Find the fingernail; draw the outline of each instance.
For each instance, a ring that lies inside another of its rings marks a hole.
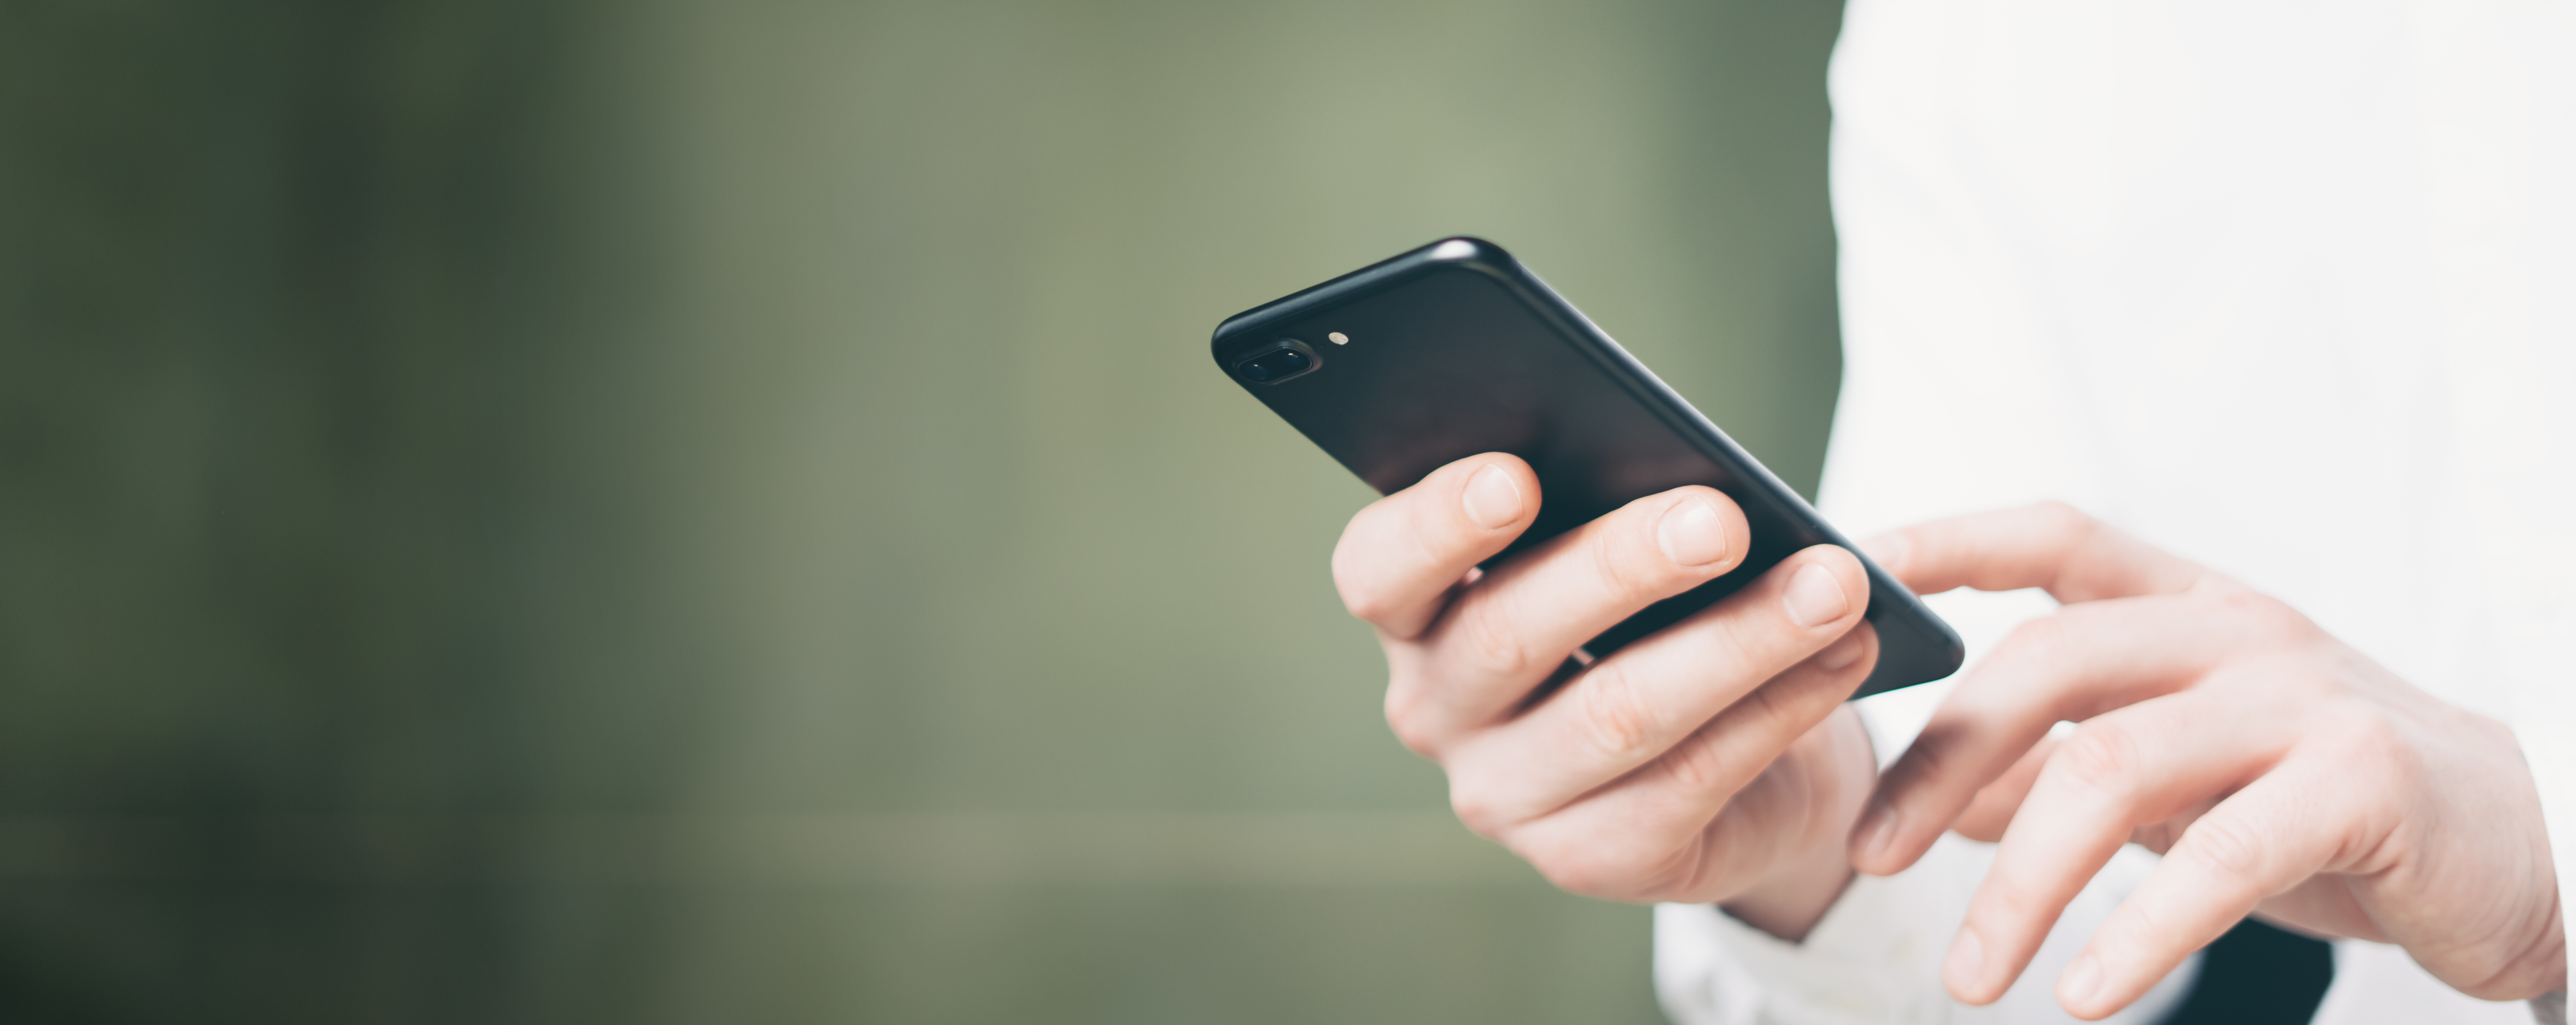
[[[1830,673],[1851,667],[1865,653],[1867,645],[1861,630],[1856,627],[1815,656],[1816,665]]]
[[[2071,1011],[2091,1004],[2101,986],[2102,974],[2098,959],[2089,951],[2080,955],[2061,977],[2058,987],[2059,1003]]]
[[[1982,940],[1973,929],[1963,926],[1956,936],[1945,961],[1943,974],[1954,995],[1979,988],[1983,964]]]
[[[1873,797],[1856,832],[1862,839],[1860,845],[1860,860],[1875,862],[1889,851],[1897,830],[1897,817],[1892,807],[1881,798]]]
[[[1474,475],[1463,490],[1462,499],[1464,510],[1470,519],[1486,529],[1496,529],[1507,525],[1520,517],[1523,507],[1520,491],[1508,472],[1498,466],[1488,465]]]
[[[1727,554],[1725,531],[1716,510],[1704,498],[1692,497],[1677,503],[1661,517],[1657,532],[1659,546],[1671,561],[1682,567],[1700,567],[1720,562]]]
[[[1800,626],[1811,628],[1837,620],[1846,613],[1850,606],[1841,586],[1830,571],[1819,565],[1810,564],[1796,571],[1785,590],[1784,603],[1788,616]]]

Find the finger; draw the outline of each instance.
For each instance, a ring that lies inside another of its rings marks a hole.
[[[2165,853],[2190,825],[2218,803],[2227,794],[2219,793],[2210,795],[2200,803],[2164,819],[2139,826],[2130,834],[2129,842],[2160,856]]]
[[[2067,905],[2130,837],[2134,826],[2163,820],[2211,796],[2234,788],[2271,767],[2295,739],[2280,717],[2247,713],[2242,695],[2189,692],[2135,704],[2079,726],[2047,761],[2001,841],[1995,861],[1974,895],[1943,972],[1952,995],[1975,1005],[1998,999],[2021,973]]]
[[[1963,837],[1985,843],[1994,843],[2000,840],[2050,754],[2055,751],[2060,741],[2051,736],[2043,739],[1993,782],[1979,790],[1951,828]]]
[[[1579,645],[1656,601],[1679,594],[1736,567],[1749,547],[1749,532],[1739,507],[1713,488],[1691,486],[1639,499],[1514,557],[1462,590],[1415,650],[1390,652],[1396,670],[1389,697],[1391,716],[1436,746],[1466,730],[1482,727],[1511,714]]]
[[[2073,605],[2020,627],[1962,681],[1903,755],[1883,773],[1867,810],[1854,828],[1851,851],[1856,868],[1874,874],[1891,874],[1913,863],[1961,813],[1978,791],[1994,781],[2059,720],[2084,720],[2104,711],[2185,688],[2251,634],[2270,628],[2255,617],[2231,615],[2234,603],[2182,596],[2152,596]]]
[[[1746,695],[1848,633],[1868,605],[1867,579],[1857,557],[1837,546],[1816,546],[1794,554],[1730,597],[1599,662],[1535,708],[1458,746],[1444,762],[1455,780],[1453,794],[1470,824],[1497,830],[1538,817],[1657,758]],[[1844,657],[1857,659],[1861,651],[1846,649]]]
[[[1753,813],[1760,827],[1713,839],[1710,827],[1790,747],[1836,711],[1869,674],[1879,649],[1874,629],[1862,622],[1823,650],[1755,689],[1650,763],[1554,813],[1522,825],[1505,836],[1508,844],[1563,889],[1608,899],[1718,902],[1733,898],[1793,841],[1815,835],[1805,817],[1830,813],[1806,786]]]
[[[1349,611],[1393,637],[1410,638],[1420,633],[1439,614],[1451,590],[1472,567],[1506,548],[1532,522],[1541,503],[1536,474],[1518,456],[1490,452],[1443,466],[1412,486],[1376,501],[1353,516],[1335,549],[1332,564],[1335,583]]]
[[[2143,543],[2063,503],[2044,503],[2020,508],[1960,516],[1906,528],[1873,538],[1862,546],[1882,567],[1921,595],[1967,587],[1991,592],[2039,586],[2064,603],[2182,592],[2208,575],[2201,567]]]
[[[2352,853],[2373,848],[2370,803],[2381,790],[2354,780],[2349,767],[2294,756],[2278,770],[2257,780],[2204,815],[2188,829],[2141,886],[2110,917],[2057,981],[2059,1003],[2077,1017],[2096,1020],[2129,1005],[2193,953],[2217,939],[2270,895],[2288,891],[2320,872],[2337,871]]]

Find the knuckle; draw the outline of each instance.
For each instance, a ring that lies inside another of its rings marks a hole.
[[[1729,761],[1721,756],[1715,745],[1702,738],[1694,738],[1677,746],[1665,754],[1658,766],[1662,774],[1684,793],[1702,794],[1731,788]]]
[[[2049,767],[2070,784],[2098,794],[2111,795],[2123,794],[2133,786],[2144,763],[2138,739],[2132,732],[2116,724],[2096,721],[2077,729],[2050,758]]]
[[[1340,560],[1336,560],[1335,573],[1336,585],[1348,614],[1364,622],[1374,623],[1389,619],[1394,611],[1393,603],[1383,589],[1368,581],[1357,579],[1357,574],[1345,570]]]
[[[2219,614],[2269,636],[2304,638],[2316,632],[2313,622],[2289,604],[2271,596],[2244,587],[2230,587],[2220,591],[2211,598]]]
[[[1577,682],[1580,699],[1579,720],[1599,754],[1624,761],[1650,749],[1663,730],[1663,718],[1643,692],[1643,683],[1616,661],[1596,665]]]
[[[1508,816],[1505,803],[1497,789],[1480,775],[1465,773],[1453,773],[1450,786],[1450,800],[1453,814],[1472,831],[1487,838],[1500,838],[1515,822]]]
[[[1793,735],[1804,731],[1793,728],[1797,717],[1793,702],[1783,701],[1782,688],[1766,684],[1753,690],[1740,699],[1731,711],[1747,724],[1748,734],[1763,736]]]
[[[2238,816],[2206,815],[2185,830],[2178,847],[2219,876],[2229,879],[2251,881],[2256,880],[2264,865],[2264,849],[2261,839],[2250,824]]]
[[[1503,607],[1500,592],[1489,593],[1483,601],[1462,603],[1447,634],[1445,647],[1469,666],[1484,673],[1505,677],[1517,677],[1531,672],[1535,659],[1519,633],[1513,629]]]
[[[1385,563],[1385,551],[1388,547],[1385,504],[1393,499],[1383,499],[1352,516],[1333,550],[1330,562],[1331,574],[1338,592],[1349,610],[1365,620],[1388,599],[1380,569]]]
[[[1390,725],[1401,746],[1415,755],[1426,758],[1437,758],[1441,747],[1439,737],[1432,731],[1424,727],[1410,722],[1398,723],[1391,721]]]
[[[1402,745],[1417,755],[1431,757],[1437,754],[1439,742],[1428,708],[1419,688],[1406,686],[1400,683],[1390,684],[1385,703],[1385,714],[1389,727]]]
[[[2080,509],[2064,501],[2050,500],[2037,503],[2030,509],[2044,528],[2062,540],[2070,542],[2080,539],[2097,529],[2099,521]]]
[[[2054,521],[2079,522],[2089,520],[2089,516],[2070,503],[2057,499],[2046,499],[2031,503],[2027,508],[2037,515],[2049,518]]]
[[[2340,761],[2395,780],[2419,778],[2423,756],[2409,740],[2406,729],[2389,713],[2379,707],[2354,702],[2335,715],[2331,729],[2334,743],[2345,755]]]

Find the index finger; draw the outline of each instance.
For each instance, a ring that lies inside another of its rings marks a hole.
[[[2039,586],[2063,603],[2185,592],[2209,574],[2202,567],[2150,546],[2064,503],[2049,502],[2013,509],[1971,514],[1926,523],[1881,535],[1861,545],[1878,563],[1920,595],[1964,587],[1994,592]]]
[[[1913,864],[1985,788],[2043,738],[2057,721],[2082,721],[2118,708],[2187,688],[2222,659],[2271,627],[2232,603],[2173,596],[2150,596],[2076,605],[2022,625],[1961,681],[1898,760],[1882,771],[1870,804],[1853,828],[1851,854],[1855,868],[1874,874],[1891,874]]]
[[[1540,506],[1539,480],[1524,460],[1506,453],[1485,453],[1448,464],[1409,487],[1381,498],[1356,514],[1345,529],[1332,557],[1333,576],[1345,604],[1354,615],[1396,638],[1408,639],[1420,634],[1441,611],[1451,591],[1475,565],[1507,548],[1532,522]]]
[[[2138,703],[2084,723],[2049,759],[2004,835],[1988,873],[1975,892],[1954,945],[1975,952],[1945,964],[1945,982],[1959,999],[1982,1005],[2000,997],[2026,967],[2066,907],[2141,825],[2170,820],[2206,799],[2243,785],[2275,762],[2296,733],[2279,714],[2252,714],[2240,695],[2191,691]]]

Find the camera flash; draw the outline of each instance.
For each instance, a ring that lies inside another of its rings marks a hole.
[[[1348,336],[1340,332],[1329,332],[1327,336],[1332,343],[1338,345],[1346,345],[1349,341]]]

